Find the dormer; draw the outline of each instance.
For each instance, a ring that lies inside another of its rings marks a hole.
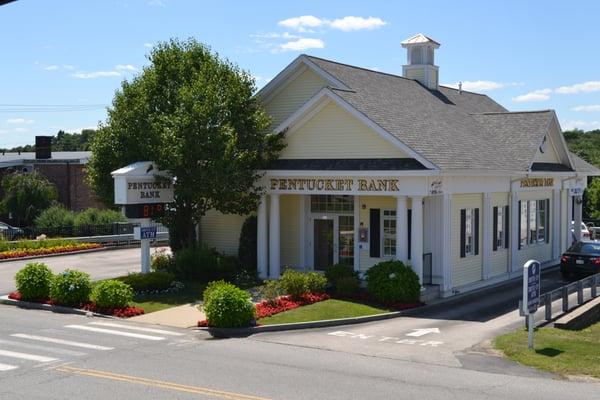
[[[434,40],[422,34],[418,34],[401,42],[402,47],[407,49],[407,65],[403,65],[403,77],[416,80],[422,84],[432,90],[437,90],[439,81],[438,67],[434,65],[434,52],[441,45]]]

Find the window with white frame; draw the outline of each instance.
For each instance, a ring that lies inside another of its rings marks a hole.
[[[549,239],[548,235],[549,217],[549,199],[543,199],[539,200],[521,201],[520,204],[520,241],[519,243],[521,247],[545,243],[547,243]]]
[[[461,226],[460,244],[461,246],[460,253],[461,258],[479,254],[479,208],[468,208],[461,210]]]
[[[505,220],[506,218],[505,207],[494,207],[495,214],[494,217],[494,225],[495,223],[494,232],[494,250],[505,248],[506,240],[506,233]]]
[[[383,210],[383,243],[383,255],[385,256],[392,257],[396,256],[396,210]]]

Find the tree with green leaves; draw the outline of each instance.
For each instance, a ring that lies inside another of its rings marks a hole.
[[[36,172],[29,174],[21,174],[15,173],[5,176],[2,181],[2,187],[4,195],[0,202],[0,210],[5,213],[9,213],[19,226],[30,226],[38,215],[45,209],[49,207],[58,197],[57,191],[55,186],[47,180],[47,178]]]
[[[103,202],[109,205],[113,203],[113,181],[110,172],[133,162],[149,160],[156,162],[160,170],[168,170],[176,179],[174,186],[175,200],[164,221],[170,227],[171,245],[174,251],[198,244],[196,227],[207,210],[214,209],[226,213],[244,214],[254,211],[263,189],[255,185],[261,173],[283,148],[281,136],[270,134],[270,121],[257,98],[253,95],[256,89],[252,76],[193,39],[182,41],[172,39],[153,48],[148,57],[150,65],[131,81],[124,81],[115,96],[105,124],[101,124],[91,144],[92,156],[88,166],[88,174],[91,185]]]

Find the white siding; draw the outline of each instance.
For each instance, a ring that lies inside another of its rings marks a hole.
[[[237,255],[239,246],[239,237],[243,223],[247,217],[233,214],[223,214],[215,210],[209,210],[201,220],[201,237],[203,244],[211,248],[215,248],[219,251],[229,255]]]
[[[280,245],[281,265],[296,268],[302,268],[306,266],[299,265],[299,223],[300,201],[300,196],[296,195],[282,195],[280,198]]]
[[[281,159],[330,158],[334,159],[355,158],[407,158],[408,156],[391,143],[369,128],[355,117],[332,101],[296,131],[291,133],[286,139],[287,147],[282,151]]]
[[[491,257],[490,262],[490,277],[494,277],[508,272],[508,268],[509,248],[498,248],[495,252],[492,245]],[[492,211],[494,207],[504,207],[508,205],[509,195],[508,193],[492,193]],[[493,215],[491,220],[493,221]],[[510,232],[507,229],[506,232]]]
[[[453,233],[452,242],[453,265],[452,270],[452,278],[453,286],[457,287],[482,280],[483,275],[482,266],[482,209],[482,194],[462,194],[453,196],[453,208],[452,229]],[[466,209],[469,208],[479,208],[480,217],[479,226],[479,255],[467,256],[463,258],[460,257],[460,217],[461,209]]]
[[[443,284],[443,265],[442,261],[443,253],[443,242],[444,238],[442,226],[443,224],[443,196],[434,196],[425,198],[424,202],[423,217],[424,230],[423,249],[423,254],[432,253],[432,284]]]
[[[289,83],[284,88],[265,104],[266,111],[272,117],[272,127],[275,128],[280,124],[288,117],[300,108],[303,104],[317,93],[321,89],[326,86],[326,81],[310,69],[308,68]]]
[[[552,257],[552,246],[549,241],[548,243],[529,245],[518,250],[518,256],[519,264],[522,265],[527,261],[531,259],[535,259],[541,262],[551,261]],[[551,235],[553,221],[551,212],[553,205],[553,200],[552,191],[533,191],[529,192],[521,192],[519,198],[521,201],[550,199],[550,205],[548,213],[549,223],[548,235],[549,233]],[[551,236],[550,239],[550,240],[554,239]]]

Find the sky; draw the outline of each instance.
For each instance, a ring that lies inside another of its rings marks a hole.
[[[598,26],[600,1],[431,1],[423,2],[363,0],[286,2],[282,1],[108,0],[64,1],[19,0],[0,7],[0,148],[34,143],[34,135],[51,135],[62,129],[71,132],[94,127],[106,119],[106,111],[122,81],[131,79],[148,65],[147,54],[156,43],[173,38],[195,38],[252,74],[259,89],[302,53],[400,75],[407,55],[399,42],[417,33],[424,33],[442,44],[435,54],[442,84],[451,85],[463,82],[463,89],[487,94],[511,111],[555,109],[563,130],[577,128],[588,130],[600,128],[600,30]]]

